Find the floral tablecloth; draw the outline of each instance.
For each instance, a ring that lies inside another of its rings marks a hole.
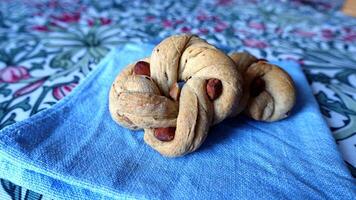
[[[323,114],[331,129],[344,157],[345,163],[356,177],[356,26],[356,18],[347,17],[338,11],[344,1],[328,1],[316,0],[312,1],[294,0],[290,1],[264,0],[237,0],[193,1],[189,0],[165,1],[150,0],[146,1],[114,1],[42,0],[30,1],[0,0],[0,129],[8,125],[24,119],[51,106],[68,94],[96,65],[113,47],[128,42],[148,42],[177,33],[192,33],[200,35],[212,43],[224,47],[230,47],[240,51],[244,50],[271,60],[295,60],[302,65]],[[0,199],[47,199],[41,195],[16,185],[1,178]]]

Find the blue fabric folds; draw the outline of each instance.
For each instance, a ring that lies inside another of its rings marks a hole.
[[[295,81],[298,94],[297,105],[288,119],[272,123],[257,122],[243,117],[228,119],[211,129],[207,139],[199,150],[186,156],[174,159],[163,157],[143,143],[143,131],[131,131],[119,126],[111,119],[108,109],[108,92],[111,84],[117,74],[125,65],[150,54],[153,46],[128,44],[111,52],[99,65],[84,82],[79,85],[73,92],[51,108],[41,112],[26,120],[7,127],[0,131],[0,176],[34,191],[59,199],[102,199],[107,198],[130,199],[292,199],[351,199],[356,197],[355,182],[344,165],[331,134],[319,111],[318,107],[306,80],[299,66],[292,62],[281,62],[277,63],[289,72]]]

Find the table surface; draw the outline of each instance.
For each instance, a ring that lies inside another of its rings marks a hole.
[[[252,0],[248,1],[236,0],[196,1],[180,0],[172,2],[151,0],[143,2],[135,1],[67,1],[46,0],[38,1],[20,1],[0,0],[0,129],[8,125],[24,119],[55,104],[72,90],[77,84],[81,82],[103,57],[114,47],[127,42],[150,42],[176,33],[192,33],[197,34],[215,45],[232,48],[238,51],[248,51],[254,55],[272,60],[294,60],[301,64],[320,106],[321,111],[329,125],[347,165],[356,177],[356,57],[356,18],[347,17],[338,11],[343,1],[325,1],[321,0],[307,1],[296,0],[292,1]],[[10,199],[47,199],[41,195],[1,179],[0,196]]]

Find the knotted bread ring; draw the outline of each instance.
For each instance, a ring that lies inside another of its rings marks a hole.
[[[179,35],[170,37],[164,40],[154,48],[150,57],[128,66],[117,76],[111,88],[109,96],[109,108],[113,119],[120,124],[131,129],[145,129],[144,139],[146,143],[163,155],[172,157],[184,155],[197,149],[202,143],[206,137],[210,126],[218,123],[230,116],[235,115],[242,93],[242,79],[232,59],[228,56],[205,41],[193,35]],[[180,93],[178,82],[185,81]]]
[[[206,137],[210,126],[219,123],[227,117],[232,117],[242,112],[256,120],[267,121],[275,121],[287,117],[295,102],[295,91],[293,82],[289,75],[282,69],[265,61],[259,60],[255,57],[247,53],[233,53],[229,57],[213,46],[196,36],[188,35],[180,35],[167,38],[154,48],[150,58],[146,58],[128,66],[117,76],[111,88],[109,96],[109,108],[113,119],[120,124],[131,129],[145,129],[144,141],[164,156],[180,156],[196,150],[202,143]],[[185,81],[182,92],[178,82]]]
[[[296,97],[294,84],[287,72],[275,65],[270,64],[265,60],[258,60],[257,58],[250,54],[244,52],[242,53],[232,53],[230,56],[234,61],[239,71],[244,79],[243,84],[243,96],[240,102],[237,113],[244,111],[247,115],[256,120],[265,121],[276,121],[284,118],[288,116],[295,103]]]

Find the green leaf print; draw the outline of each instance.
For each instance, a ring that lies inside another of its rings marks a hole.
[[[351,83],[349,79],[351,75],[356,75],[356,69],[344,69],[342,70],[335,75],[335,78],[339,80],[340,82],[350,85]],[[356,67],[356,62],[355,65]]]
[[[349,119],[349,123],[345,126],[333,132],[334,136],[336,140],[340,140],[345,139],[352,136],[352,135],[356,134],[356,115],[355,111],[350,110],[356,108],[356,100],[353,99],[349,96],[342,92],[350,88],[348,86],[344,84],[336,84],[334,85],[330,85],[329,87],[339,96],[346,106],[346,110],[347,109],[353,112],[345,113]]]
[[[345,115],[350,114],[356,115],[356,111],[351,110],[347,108],[344,104],[338,101],[330,100],[324,92],[320,92],[315,95],[321,107],[324,111],[325,113],[325,110],[331,110]],[[330,116],[329,113],[328,115]]]
[[[326,84],[329,84],[331,80],[331,78],[325,74],[324,73],[320,73],[314,74],[309,71],[306,71],[306,75],[308,80],[312,82],[318,82]]]
[[[50,62],[50,64],[49,64],[51,68],[62,68],[66,69],[74,65],[74,63],[71,59],[72,57],[72,53],[70,51],[67,51],[60,53],[54,57],[53,58]]]
[[[0,83],[0,95],[4,95],[2,96],[6,97],[10,95],[12,91],[11,89],[5,88],[9,85],[8,84],[4,84]]]
[[[26,98],[20,102],[8,108],[9,110],[13,110],[19,108],[20,108],[25,111],[27,111],[31,109],[31,106],[29,102],[30,98],[31,97],[28,97]]]

